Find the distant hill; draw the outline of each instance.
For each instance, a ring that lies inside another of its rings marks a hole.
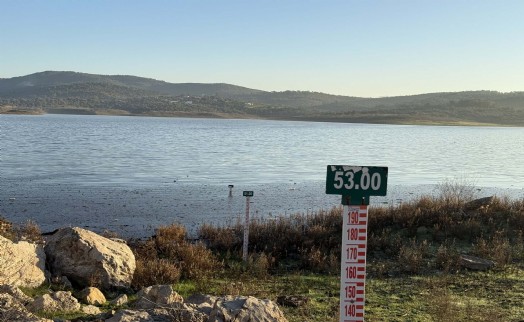
[[[68,113],[185,116],[233,117],[349,122],[412,124],[490,124],[524,126],[524,92],[501,93],[492,91],[474,91],[443,93],[432,93],[417,95],[379,98],[366,98],[332,95],[323,93],[298,91],[269,92],[229,84],[171,83],[142,77],[122,75],[101,75],[72,72],[47,71],[19,77],[0,79],[0,112],[17,111],[36,111]]]
[[[179,83],[177,84],[147,78],[123,75],[101,75],[72,72],[46,71],[25,76],[9,78],[10,79],[0,79],[0,94],[6,94],[23,89],[27,90],[33,88],[56,86],[90,83],[95,83],[128,87],[158,93],[156,94],[172,95],[176,96],[181,95],[189,95],[193,96],[206,95],[222,95],[227,96],[256,94],[254,93],[263,92],[234,85],[224,84]]]

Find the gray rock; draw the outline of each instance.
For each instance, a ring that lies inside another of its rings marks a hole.
[[[220,298],[216,296],[207,295],[199,294],[194,294],[187,298],[185,302],[187,304],[189,304],[193,306],[199,311],[209,316],[214,308],[215,304]]]
[[[173,303],[171,307],[167,308],[160,308],[144,310],[119,310],[113,315],[114,316],[104,321],[109,322],[145,321],[144,322],[154,321],[157,322],[171,321],[176,322],[207,322],[208,318],[205,314],[201,313],[190,307],[182,303]]]
[[[169,307],[171,304],[176,303],[183,302],[183,298],[177,293],[173,290],[171,285],[155,285],[144,288],[137,293],[137,301],[131,306],[135,309],[151,309],[161,307]]]
[[[37,317],[26,309],[23,304],[18,301],[12,296],[6,293],[0,293],[0,321],[19,322],[52,322],[52,320],[45,319]]]
[[[155,321],[151,315],[147,312],[143,311],[135,311],[126,309],[124,310],[119,310],[110,318],[105,320],[105,322],[155,322]]]
[[[102,289],[121,288],[127,288],[130,286],[136,265],[134,256],[130,248],[125,244],[112,241],[93,232],[80,228],[64,228],[49,236],[45,247],[48,263],[53,274],[67,276],[72,283],[81,286],[90,286],[96,281]]]
[[[148,301],[153,304],[154,308],[150,308],[137,310],[120,310],[112,317],[105,322],[149,321],[200,322],[287,322],[282,312],[274,302],[267,300],[262,300],[252,297],[235,297],[231,296],[221,297],[206,295],[194,295],[188,298],[185,303],[177,300],[173,301],[172,287],[167,288],[166,285],[158,285],[155,287],[143,289],[143,294],[164,294],[154,302],[152,297]],[[163,302],[162,306],[159,302]]]
[[[487,197],[476,199],[466,203],[463,207],[467,210],[474,210],[485,209],[489,208],[492,204],[494,202],[495,198],[494,196],[490,196],[488,197]]]
[[[8,294],[15,298],[16,300],[24,305],[25,305],[32,302],[33,300],[32,298],[24,294],[18,287],[11,285],[3,284],[5,285],[0,285],[0,293]]]
[[[120,295],[111,301],[109,302],[113,305],[116,306],[120,306],[124,305],[128,303],[128,298],[126,294],[122,294]]]
[[[27,306],[28,310],[34,313],[43,311],[47,312],[66,311],[76,311],[80,310],[81,306],[77,299],[73,297],[69,291],[59,291],[49,294],[45,294],[34,299],[34,301]]]
[[[473,270],[477,270],[482,271],[488,270],[495,266],[495,263],[492,261],[469,255],[463,255],[465,254],[461,255],[460,254],[459,262],[460,266]]]
[[[86,314],[91,315],[96,315],[101,313],[101,311],[99,307],[92,305],[86,305],[81,307],[81,311]]]
[[[209,311],[209,303],[215,302],[209,315],[208,322],[227,322],[231,321],[246,322],[287,322],[287,320],[278,306],[273,302],[269,300],[261,300],[251,296],[247,297],[240,296],[236,297],[231,296],[221,297],[220,298],[205,295],[198,298],[191,298],[191,302],[197,309],[204,313]]]
[[[73,286],[72,284],[66,276],[51,276],[49,279],[52,285],[58,289],[63,290],[73,290]]]
[[[33,287],[37,287],[45,282],[45,254],[41,245],[34,244],[23,241],[14,243],[0,235],[0,284],[7,284],[16,286]]]
[[[174,303],[171,307],[167,308],[160,308],[149,310],[148,309],[148,313],[152,316],[155,321],[165,321],[188,322],[208,322],[208,316],[187,305],[183,303]]]

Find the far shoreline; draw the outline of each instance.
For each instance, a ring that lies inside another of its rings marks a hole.
[[[331,123],[366,124],[395,125],[432,126],[463,126],[486,127],[523,127],[519,125],[495,123],[486,123],[462,120],[427,120],[423,119],[414,121],[396,117],[392,119],[378,118],[352,118],[316,117],[259,117],[255,115],[243,114],[200,112],[202,113],[174,112],[166,112],[158,111],[145,114],[136,114],[121,110],[106,109],[102,110],[96,110],[84,108],[69,108],[45,109],[21,108],[15,107],[8,109],[4,108],[0,108],[0,115],[43,115],[47,114],[58,115],[74,115],[83,116],[87,115],[98,116],[122,116],[145,117],[188,118],[234,119],[262,120],[283,121]]]

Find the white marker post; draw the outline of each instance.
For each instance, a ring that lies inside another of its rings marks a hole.
[[[243,191],[243,196],[247,197],[246,198],[246,209],[245,222],[244,229],[243,250],[243,261],[247,263],[248,255],[249,233],[249,226],[250,198],[254,195],[253,191]]]
[[[327,165],[326,194],[342,194],[343,213],[341,255],[340,313],[339,322],[355,322],[364,321],[367,238],[368,211],[369,197],[373,195],[386,196],[388,167],[371,167],[336,165]]]

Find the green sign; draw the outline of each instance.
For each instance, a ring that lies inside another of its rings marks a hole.
[[[252,197],[254,194],[254,192],[252,191],[243,191],[243,196],[248,197]]]
[[[387,185],[388,167],[357,166],[337,165],[327,165],[326,194],[336,194],[358,198],[367,198],[370,196],[385,196],[387,191]]]

